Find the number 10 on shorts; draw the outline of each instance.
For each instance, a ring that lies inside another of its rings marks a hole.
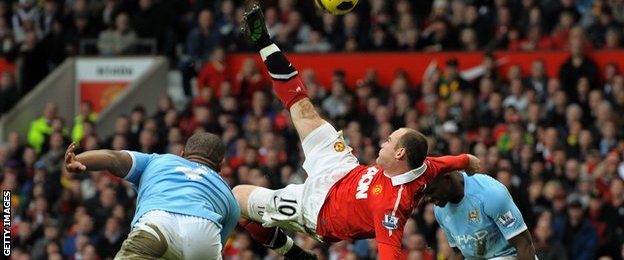
[[[297,212],[297,205],[298,205],[296,200],[286,199],[278,196],[274,196],[273,199],[275,207],[278,211],[281,214],[285,216],[290,217],[294,216]]]

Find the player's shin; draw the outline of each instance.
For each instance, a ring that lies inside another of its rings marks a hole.
[[[288,236],[280,229],[276,227],[267,228],[262,226],[260,223],[248,220],[242,220],[238,223],[251,234],[252,239],[266,247],[273,250],[280,255],[282,255],[290,259],[315,259],[314,255],[304,250],[294,243],[293,239]]]
[[[297,71],[287,58],[275,44],[271,44],[259,50],[263,60],[271,77],[275,92],[282,103],[288,110],[295,103],[303,98],[308,97],[304,86],[299,76]]]

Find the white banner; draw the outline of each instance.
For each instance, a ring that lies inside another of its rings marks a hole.
[[[129,82],[138,78],[153,62],[153,58],[81,58],[76,61],[76,78],[78,83],[83,82]]]

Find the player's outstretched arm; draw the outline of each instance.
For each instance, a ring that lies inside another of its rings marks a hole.
[[[449,156],[432,157],[427,157],[430,163],[429,167],[433,167],[435,169],[439,172],[458,171],[466,171],[470,176],[477,172],[480,168],[480,160],[476,156],[469,154],[462,154],[454,156],[448,155]]]
[[[99,150],[89,151],[76,155],[75,150],[76,146],[75,143],[71,143],[66,150],[65,155],[65,168],[71,172],[96,171],[106,170],[117,176],[122,178],[126,176],[132,166],[132,159],[129,153],[125,152],[109,150]]]
[[[518,253],[517,260],[535,260],[535,250],[532,242],[532,238],[530,233],[528,229],[508,240],[509,243],[516,248],[516,250]]]

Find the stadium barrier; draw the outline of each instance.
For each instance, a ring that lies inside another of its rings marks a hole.
[[[314,70],[318,82],[329,90],[332,74],[337,69],[342,69],[346,74],[349,87],[356,87],[356,80],[364,78],[369,69],[374,68],[377,72],[379,83],[383,86],[389,86],[398,71],[404,70],[413,84],[419,84],[427,72],[434,68],[443,68],[446,60],[453,58],[457,59],[463,75],[468,79],[476,77],[482,69],[480,65],[484,56],[482,52],[452,52],[430,53],[412,52],[408,53],[402,52],[389,52],[385,53],[337,53],[315,54],[301,54],[289,53],[288,57],[300,72],[309,68]],[[531,63],[537,59],[541,59],[545,62],[548,77],[557,77],[560,67],[569,57],[569,52],[563,51],[538,51],[536,52],[494,52],[502,76],[506,76],[507,68],[512,64],[520,65],[525,75],[529,74]],[[619,64],[620,68],[624,68],[624,49],[615,51],[594,51],[588,54],[597,64],[602,72],[606,64],[613,62]],[[254,59],[260,65],[262,61],[259,55],[246,53],[229,55],[227,61],[227,73],[232,80],[240,70],[241,65],[245,59]],[[259,66],[260,70],[265,70],[264,66]],[[268,75],[263,71],[262,76]]]
[[[16,131],[25,137],[31,122],[36,118],[41,116],[44,108],[48,102],[55,102],[59,108],[58,115],[66,120],[67,129],[71,129],[81,101],[88,100],[92,102],[99,113],[96,133],[100,136],[108,136],[113,132],[115,119],[122,114],[128,114],[136,105],[143,105],[150,114],[156,112],[159,97],[167,91],[168,83],[167,79],[168,63],[166,57],[151,57],[128,57],[104,58],[100,57],[88,58],[68,58],[26,95],[7,113],[0,118],[0,136],[5,141],[10,131]]]

